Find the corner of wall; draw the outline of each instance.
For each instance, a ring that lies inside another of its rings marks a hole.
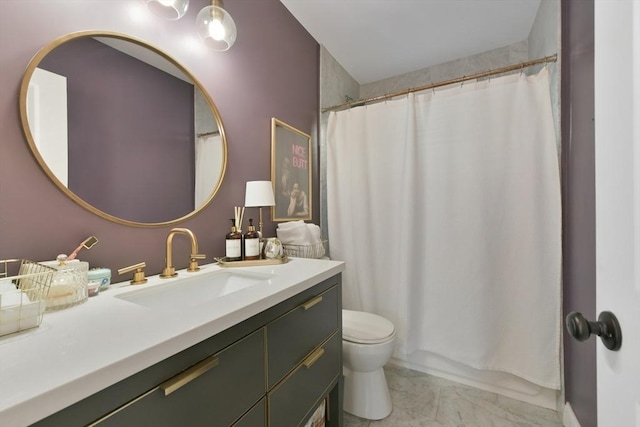
[[[581,426],[574,412],[573,411],[569,402],[566,402],[564,408],[562,412],[562,423],[564,427],[581,427]]]

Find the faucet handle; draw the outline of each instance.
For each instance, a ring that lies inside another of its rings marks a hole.
[[[199,271],[200,269],[197,260],[207,259],[205,254],[193,254],[193,252],[190,256],[190,260],[189,267],[186,272],[192,272]]]
[[[146,262],[142,262],[137,264],[122,268],[118,270],[118,274],[122,275],[122,274],[134,271],[133,279],[129,282],[133,285],[143,284],[147,282],[147,280],[145,277],[144,269],[146,266]]]

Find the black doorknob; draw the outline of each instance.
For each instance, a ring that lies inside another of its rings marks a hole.
[[[606,311],[600,313],[597,322],[593,322],[587,321],[585,317],[579,312],[570,312],[566,317],[565,321],[566,327],[570,335],[579,341],[585,341],[593,334],[599,336],[604,344],[609,350],[616,351],[620,349],[622,341],[622,335],[619,323],[617,319],[613,313]]]

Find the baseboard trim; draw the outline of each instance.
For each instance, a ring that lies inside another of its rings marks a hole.
[[[569,402],[566,402],[564,406],[562,417],[563,426],[566,427],[581,427],[581,426],[574,412],[573,411]]]

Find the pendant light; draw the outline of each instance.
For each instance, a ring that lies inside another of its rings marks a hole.
[[[175,20],[179,19],[186,14],[190,0],[145,0],[148,9],[157,15],[168,20]]]
[[[226,51],[234,44],[237,34],[236,26],[230,14],[224,9],[222,0],[212,0],[211,5],[203,8],[198,14],[196,20],[196,29],[204,44],[216,51]]]

